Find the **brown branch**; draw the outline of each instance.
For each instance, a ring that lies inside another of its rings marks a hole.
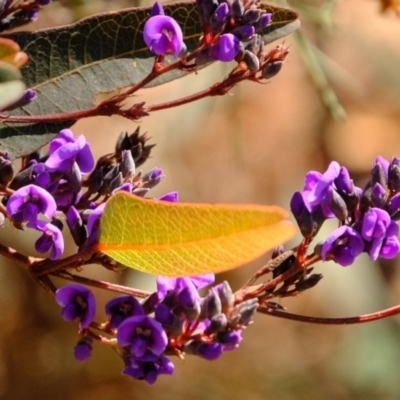
[[[365,323],[387,318],[393,316],[400,314],[400,305],[398,305],[393,307],[373,313],[360,315],[355,317],[333,318],[316,317],[300,315],[294,314],[279,310],[262,306],[258,307],[257,311],[264,314],[280,318],[292,320],[301,322],[317,324],[334,325],[341,325],[356,324]]]
[[[140,298],[147,298],[151,293],[149,292],[131,288],[116,284],[113,284],[108,282],[95,280],[85,277],[68,273],[62,272],[55,272],[50,275],[64,279],[84,284],[90,286],[125,294]]]

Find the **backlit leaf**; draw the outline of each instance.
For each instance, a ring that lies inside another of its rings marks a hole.
[[[74,24],[32,32],[17,32],[6,36],[16,41],[29,56],[29,61],[22,71],[24,80],[28,87],[37,91],[37,99],[26,107],[13,111],[13,115],[43,115],[77,111],[93,107],[96,94],[108,92],[137,83],[149,73],[153,65],[154,56],[145,46],[142,35],[143,27],[150,14],[149,8],[132,8],[92,16]],[[0,125],[0,150],[7,150],[12,157],[19,157],[28,154],[49,142],[62,128],[72,126],[74,120],[51,124],[45,123],[23,124],[4,123]],[[201,34],[195,3],[191,2],[169,4],[164,7],[166,14],[173,16],[183,29],[185,42],[189,50],[195,49]],[[264,38],[268,43],[288,34],[300,26],[295,11],[270,5],[263,5],[266,10],[273,13],[273,23],[262,32]],[[180,77],[184,74],[178,71],[174,71],[159,78],[151,85],[158,85]]]
[[[175,203],[144,199],[121,192],[114,195],[108,202],[101,220],[101,232],[98,250],[125,265],[149,273],[167,276],[188,276],[212,272],[216,273],[235,268],[256,258],[291,238],[295,232],[295,227],[287,218],[287,214],[284,210],[274,206],[238,205],[222,205]]]
[[[19,70],[12,65],[4,61],[0,61],[0,110],[5,108],[13,104],[19,100],[23,95],[25,91],[25,86],[21,79],[21,75]]]

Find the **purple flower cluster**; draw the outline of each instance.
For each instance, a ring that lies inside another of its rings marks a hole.
[[[175,366],[167,356],[176,355],[182,358],[186,354],[193,354],[208,360],[218,359],[224,352],[236,349],[242,340],[241,331],[251,323],[258,304],[256,299],[248,300],[238,305],[234,306],[234,296],[228,283],[224,282],[211,288],[205,297],[200,297],[199,290],[214,282],[214,274],[188,278],[173,278],[157,277],[157,291],[151,295],[142,303],[132,296],[122,296],[113,299],[106,304],[105,309],[108,320],[104,328],[115,341],[109,340],[113,345],[118,347],[117,353],[121,355],[125,364],[124,374],[151,384],[162,374],[172,374]],[[79,322],[82,336],[75,348],[75,357],[79,360],[85,360],[91,355],[92,345],[88,329],[95,316],[96,306],[93,294],[83,286],[71,284],[58,289],[55,300],[63,307],[62,316],[67,321],[75,320]]]
[[[400,243],[398,238],[399,228],[397,221],[400,215],[400,160],[396,157],[390,162],[382,157],[377,157],[373,165],[369,182],[364,189],[356,187],[350,177],[348,170],[335,162],[331,163],[326,172],[322,174],[316,171],[312,171],[307,174],[303,191],[295,193],[291,201],[291,210],[296,219],[303,236],[310,240],[315,236],[325,220],[329,218],[335,218],[339,220],[340,225],[321,245],[321,255],[324,260],[331,259],[344,266],[351,265],[357,256],[364,252],[368,254],[372,260],[383,258],[389,259],[397,256],[400,251]]]
[[[260,2],[256,1],[245,3],[241,0],[229,1],[198,0],[197,4],[204,35],[200,46],[202,50],[197,53],[196,64],[201,65],[216,60],[224,62],[236,61],[244,61],[252,72],[264,69],[263,62],[264,56],[262,38],[257,32],[271,24],[272,14],[260,9]],[[144,26],[144,41],[151,51],[157,55],[171,54],[177,57],[185,53],[186,48],[184,44],[182,30],[173,18],[165,15],[163,8],[157,1],[152,8],[151,16]]]
[[[13,192],[5,201],[7,214],[17,228],[28,227],[41,233],[35,244],[35,249],[40,253],[48,253],[51,260],[60,259],[64,251],[63,227],[67,225],[76,244],[81,250],[85,247],[96,243],[99,235],[99,223],[107,198],[117,191],[124,190],[142,197],[163,178],[163,170],[156,168],[146,174],[136,173],[135,168],[147,159],[153,146],[146,144],[147,139],[146,135],[140,135],[139,129],[129,136],[126,132],[121,134],[114,152],[100,158],[96,166],[90,147],[83,135],[75,139],[71,130],[65,128],[49,145],[49,152],[45,157],[36,152],[25,159],[23,168],[13,177],[13,167],[6,155],[0,156],[0,179]],[[177,192],[170,192],[158,199],[173,202],[178,200]]]

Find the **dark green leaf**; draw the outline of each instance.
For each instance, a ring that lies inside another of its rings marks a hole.
[[[73,24],[53,29],[15,33],[7,36],[17,42],[29,57],[29,62],[22,70],[23,77],[27,85],[38,92],[38,98],[31,104],[15,111],[12,115],[41,115],[77,111],[93,107],[95,97],[98,93],[111,91],[131,85],[143,79],[149,72],[153,65],[154,55],[147,50],[142,37],[143,26],[149,15],[149,8],[134,8],[120,11],[95,15]],[[0,131],[0,150],[6,150],[14,157],[20,157],[31,152],[44,145],[57,134],[60,127],[72,126],[73,121],[68,121],[64,124],[2,124]],[[201,35],[201,31],[194,2],[172,4],[165,6],[165,12],[175,18],[183,30],[186,44],[189,50],[195,49]],[[263,32],[265,39],[270,42],[286,35],[298,27],[297,15],[294,11],[265,4],[266,9],[273,13],[273,24]],[[161,77],[153,85],[161,84],[182,76],[183,72],[175,71]]]

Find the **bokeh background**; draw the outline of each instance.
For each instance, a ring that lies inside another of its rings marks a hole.
[[[381,14],[379,0],[351,0],[342,2],[302,1],[295,4],[301,13],[303,35],[312,46],[327,75],[331,86],[347,113],[346,121],[336,121],[324,106],[315,83],[315,71],[312,76],[293,34],[284,40],[290,47],[290,54],[280,74],[266,84],[245,83],[233,89],[228,96],[208,99],[173,110],[162,111],[142,120],[141,129],[148,132],[156,146],[151,158],[142,168],[145,172],[156,166],[164,168],[166,179],[152,192],[155,196],[178,189],[181,201],[276,204],[287,208],[293,191],[301,189],[305,173],[311,169],[323,171],[332,159],[348,167],[359,187],[365,184],[373,160],[378,154],[387,157],[400,156],[400,21],[393,13]],[[36,285],[27,272],[2,260],[0,296],[0,400],[39,400],[119,400],[176,399],[317,400],[322,399],[359,400],[400,400],[400,317],[362,325],[344,326],[313,325],[257,315],[255,323],[246,330],[242,346],[214,363],[190,356],[184,361],[175,360],[176,370],[173,376],[161,376],[155,385],[150,386],[119,374],[123,366],[118,356],[104,346],[97,345],[90,360],[82,364],[75,360],[72,351],[77,339],[76,326],[60,319],[60,309],[49,295]],[[325,277],[315,288],[298,297],[281,301],[291,312],[315,316],[344,317],[377,311],[400,302],[400,266],[398,260],[373,264],[364,255],[351,267],[343,268],[331,262],[316,267]],[[132,6],[131,1],[58,1],[47,7],[32,28],[65,24],[94,13]],[[193,93],[223,78],[230,66],[213,65],[199,73],[160,87],[141,91],[139,99],[151,104]],[[120,131],[134,131],[137,124],[118,118],[98,118],[81,121],[73,128],[76,134],[86,134],[97,157],[111,150]],[[130,271],[115,274],[98,267],[88,267],[82,272],[92,277],[151,290],[154,286],[154,277]],[[33,254],[29,233],[4,228],[1,232],[1,240],[29,254]],[[267,257],[217,279],[226,279],[235,290],[266,261]],[[101,305],[111,297],[108,293],[96,291]],[[327,235],[332,227],[327,226],[320,236]]]

